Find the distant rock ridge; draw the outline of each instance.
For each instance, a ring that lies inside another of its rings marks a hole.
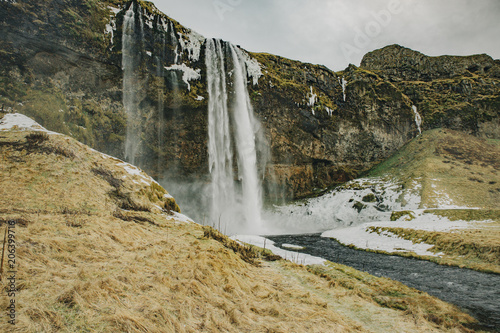
[[[485,54],[466,56],[440,56],[432,57],[399,45],[393,44],[377,50],[367,53],[363,58],[360,66],[369,70],[375,70],[382,71],[384,76],[393,81],[399,81],[403,80],[410,81],[429,81],[437,79],[447,79],[459,76],[471,76],[474,74],[484,75],[496,78],[500,78],[500,66],[494,59]]]

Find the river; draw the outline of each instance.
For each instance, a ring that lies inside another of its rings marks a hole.
[[[346,247],[334,240],[322,237],[318,234],[309,234],[305,235],[291,235],[265,236],[275,242],[275,246],[281,247],[282,244],[292,244],[304,247],[300,252],[323,258],[330,261],[346,265],[379,277],[385,277],[402,282],[408,286],[425,292],[442,300],[457,306],[477,319],[481,324],[495,332],[500,332],[500,275],[483,273],[468,269],[439,265],[425,260],[380,254],[357,250]]]

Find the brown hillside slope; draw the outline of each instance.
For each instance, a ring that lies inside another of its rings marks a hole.
[[[442,331],[465,332],[472,319],[446,303],[387,279],[376,278],[339,265],[305,268],[282,260],[269,262],[259,258],[251,260],[207,236],[201,225],[183,221],[174,200],[144,173],[118,160],[101,154],[65,136],[20,130],[1,130],[0,135],[0,220],[2,233],[9,221],[15,221],[16,294],[10,298],[7,293],[9,272],[4,272],[0,297],[0,331],[27,332],[438,332]],[[6,309],[13,298],[16,305],[16,325],[9,325]]]
[[[415,187],[415,183],[420,186],[419,193],[421,199],[420,208],[426,210],[425,212],[454,221],[459,220],[475,222],[467,228],[440,232],[426,230],[395,228],[381,228],[378,232],[386,231],[415,243],[421,242],[434,245],[432,251],[444,254],[438,257],[426,257],[441,264],[460,266],[487,272],[500,273],[500,144],[500,140],[478,138],[465,133],[448,129],[433,129],[424,133],[410,142],[396,154],[371,171],[370,176],[378,177],[391,176],[403,182],[403,187],[410,190]],[[411,222],[410,211],[393,212],[393,220],[406,216]]]

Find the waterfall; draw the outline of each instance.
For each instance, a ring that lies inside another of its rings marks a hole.
[[[344,103],[346,100],[346,90],[347,82],[343,76],[342,79],[339,79],[339,83],[340,83],[342,87],[343,99]]]
[[[171,45],[175,45],[175,49],[174,51],[175,55],[174,64],[178,64],[179,57],[179,53],[178,49],[179,49],[177,36],[176,38],[174,27],[172,22],[170,20],[169,24],[170,36],[171,41]]]
[[[258,162],[258,150],[264,150],[263,139],[259,132],[261,126],[254,115],[247,89],[247,75],[244,57],[241,50],[230,44],[225,44],[219,40],[209,40],[206,45],[207,88],[209,95],[208,118],[208,137],[209,169],[212,179],[212,193],[211,218],[213,224],[229,228],[229,232],[244,230],[248,232],[259,230],[262,226],[261,216],[262,204],[261,182],[259,177]],[[241,189],[234,183],[233,158],[235,154],[237,158],[238,179],[241,183]],[[232,68],[226,73],[226,67]]]
[[[122,39],[122,59],[123,81],[123,95],[122,100],[127,118],[127,123],[125,143],[125,157],[128,162],[135,164],[135,159],[140,147],[139,127],[140,123],[140,119],[138,105],[139,104],[137,90],[139,85],[138,82],[139,78],[136,72],[140,61],[140,57],[137,51],[136,28],[135,19],[134,4],[132,3],[124,17]]]
[[[235,97],[233,107],[233,112],[234,122],[236,126],[236,145],[238,153],[238,162],[239,178],[242,179],[243,195],[242,197],[243,201],[244,214],[247,225],[251,223],[254,227],[261,228],[261,212],[262,208],[261,187],[257,167],[257,155],[256,144],[257,120],[255,119],[247,89],[247,75],[245,63],[240,50],[230,43],[231,54],[234,67],[233,77],[234,81],[234,89]]]
[[[223,52],[220,40],[211,40],[207,40],[206,51],[207,81],[207,89],[209,94],[208,107],[208,139],[209,169],[212,179],[212,202],[210,215],[212,222],[220,220],[227,209],[233,209],[235,206],[235,192],[233,170],[233,157],[231,144],[230,127],[229,121],[227,87]]]
[[[417,108],[414,104],[412,107],[415,117],[415,122],[417,126],[420,135],[422,133],[421,129],[421,125],[422,121],[421,117],[417,110]]]
[[[163,149],[165,140],[164,137],[165,126],[164,111],[164,71],[165,51],[166,45],[165,36],[166,32],[160,34],[160,41],[161,49],[158,55],[156,55],[156,67],[157,71],[156,76],[162,80],[162,84],[158,86],[157,97],[157,105],[158,103],[157,111],[158,115],[157,134],[157,141],[158,153],[157,172],[160,173],[162,172],[164,160],[161,156],[162,149]],[[158,16],[158,26],[160,26],[160,19]]]

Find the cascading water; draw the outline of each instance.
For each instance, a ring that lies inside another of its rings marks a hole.
[[[138,100],[137,87],[139,86],[138,81],[138,76],[136,72],[140,61],[140,57],[136,51],[137,47],[134,2],[125,14],[123,23],[122,46],[122,59],[123,81],[123,95],[122,100],[127,118],[127,123],[125,143],[125,159],[135,165],[135,159],[140,147],[139,128]]]
[[[207,82],[209,97],[208,116],[209,120],[208,131],[209,167],[212,179],[212,195],[211,216],[212,224],[220,226],[229,232],[254,232],[262,227],[261,214],[262,207],[261,190],[261,185],[258,168],[257,151],[265,146],[262,141],[262,137],[258,133],[260,125],[254,116],[247,89],[247,75],[245,62],[241,50],[230,44],[224,44],[219,40],[207,40],[206,49]],[[234,182],[233,159],[233,146],[236,152],[238,171],[238,178],[241,182],[241,192]],[[226,77],[226,67],[232,67],[228,74],[231,78],[229,83]],[[233,88],[228,91],[227,87]]]
[[[247,75],[246,68],[241,51],[234,46],[230,44],[231,55],[234,68],[233,76],[234,82],[234,90],[235,96],[233,106],[233,116],[236,127],[236,143],[238,154],[238,164],[239,176],[242,181],[244,215],[246,219],[247,226],[251,222],[253,227],[262,228],[261,215],[262,206],[261,189],[257,166],[256,134],[258,130],[258,123],[254,115],[247,89]]]
[[[342,87],[343,96],[343,100],[345,103],[346,99],[346,92],[347,82],[343,76],[341,80],[339,78],[339,81]]]
[[[421,129],[421,125],[422,121],[421,117],[417,110],[417,108],[414,104],[412,107],[415,117],[415,122],[417,126],[420,135],[422,133]]]
[[[170,20],[169,24],[170,36],[171,41],[171,45],[175,45],[175,51],[174,49],[175,55],[174,64],[178,64],[179,56],[178,48],[179,48],[178,44],[178,40],[175,34],[173,23]]]
[[[158,86],[157,97],[157,111],[158,115],[157,134],[158,144],[157,142],[158,152],[161,152],[164,146],[165,141],[164,134],[165,128],[164,105],[164,87],[163,80],[164,74],[165,50],[166,45],[165,36],[167,32],[163,32],[165,33],[160,34],[160,39],[159,44],[162,46],[160,51],[156,56],[156,66],[157,72],[156,74],[158,78],[162,78],[162,84]],[[163,159],[161,158],[161,154],[159,154],[157,165],[158,173],[163,169]],[[158,26],[160,26],[160,19],[158,16]]]
[[[209,94],[208,117],[208,138],[209,168],[212,178],[212,191],[211,220],[213,222],[221,219],[226,210],[234,209],[236,203],[235,198],[234,178],[233,173],[233,158],[229,128],[228,98],[226,88],[227,86],[223,51],[220,40],[211,40],[207,40],[206,51],[207,81],[207,89]]]

